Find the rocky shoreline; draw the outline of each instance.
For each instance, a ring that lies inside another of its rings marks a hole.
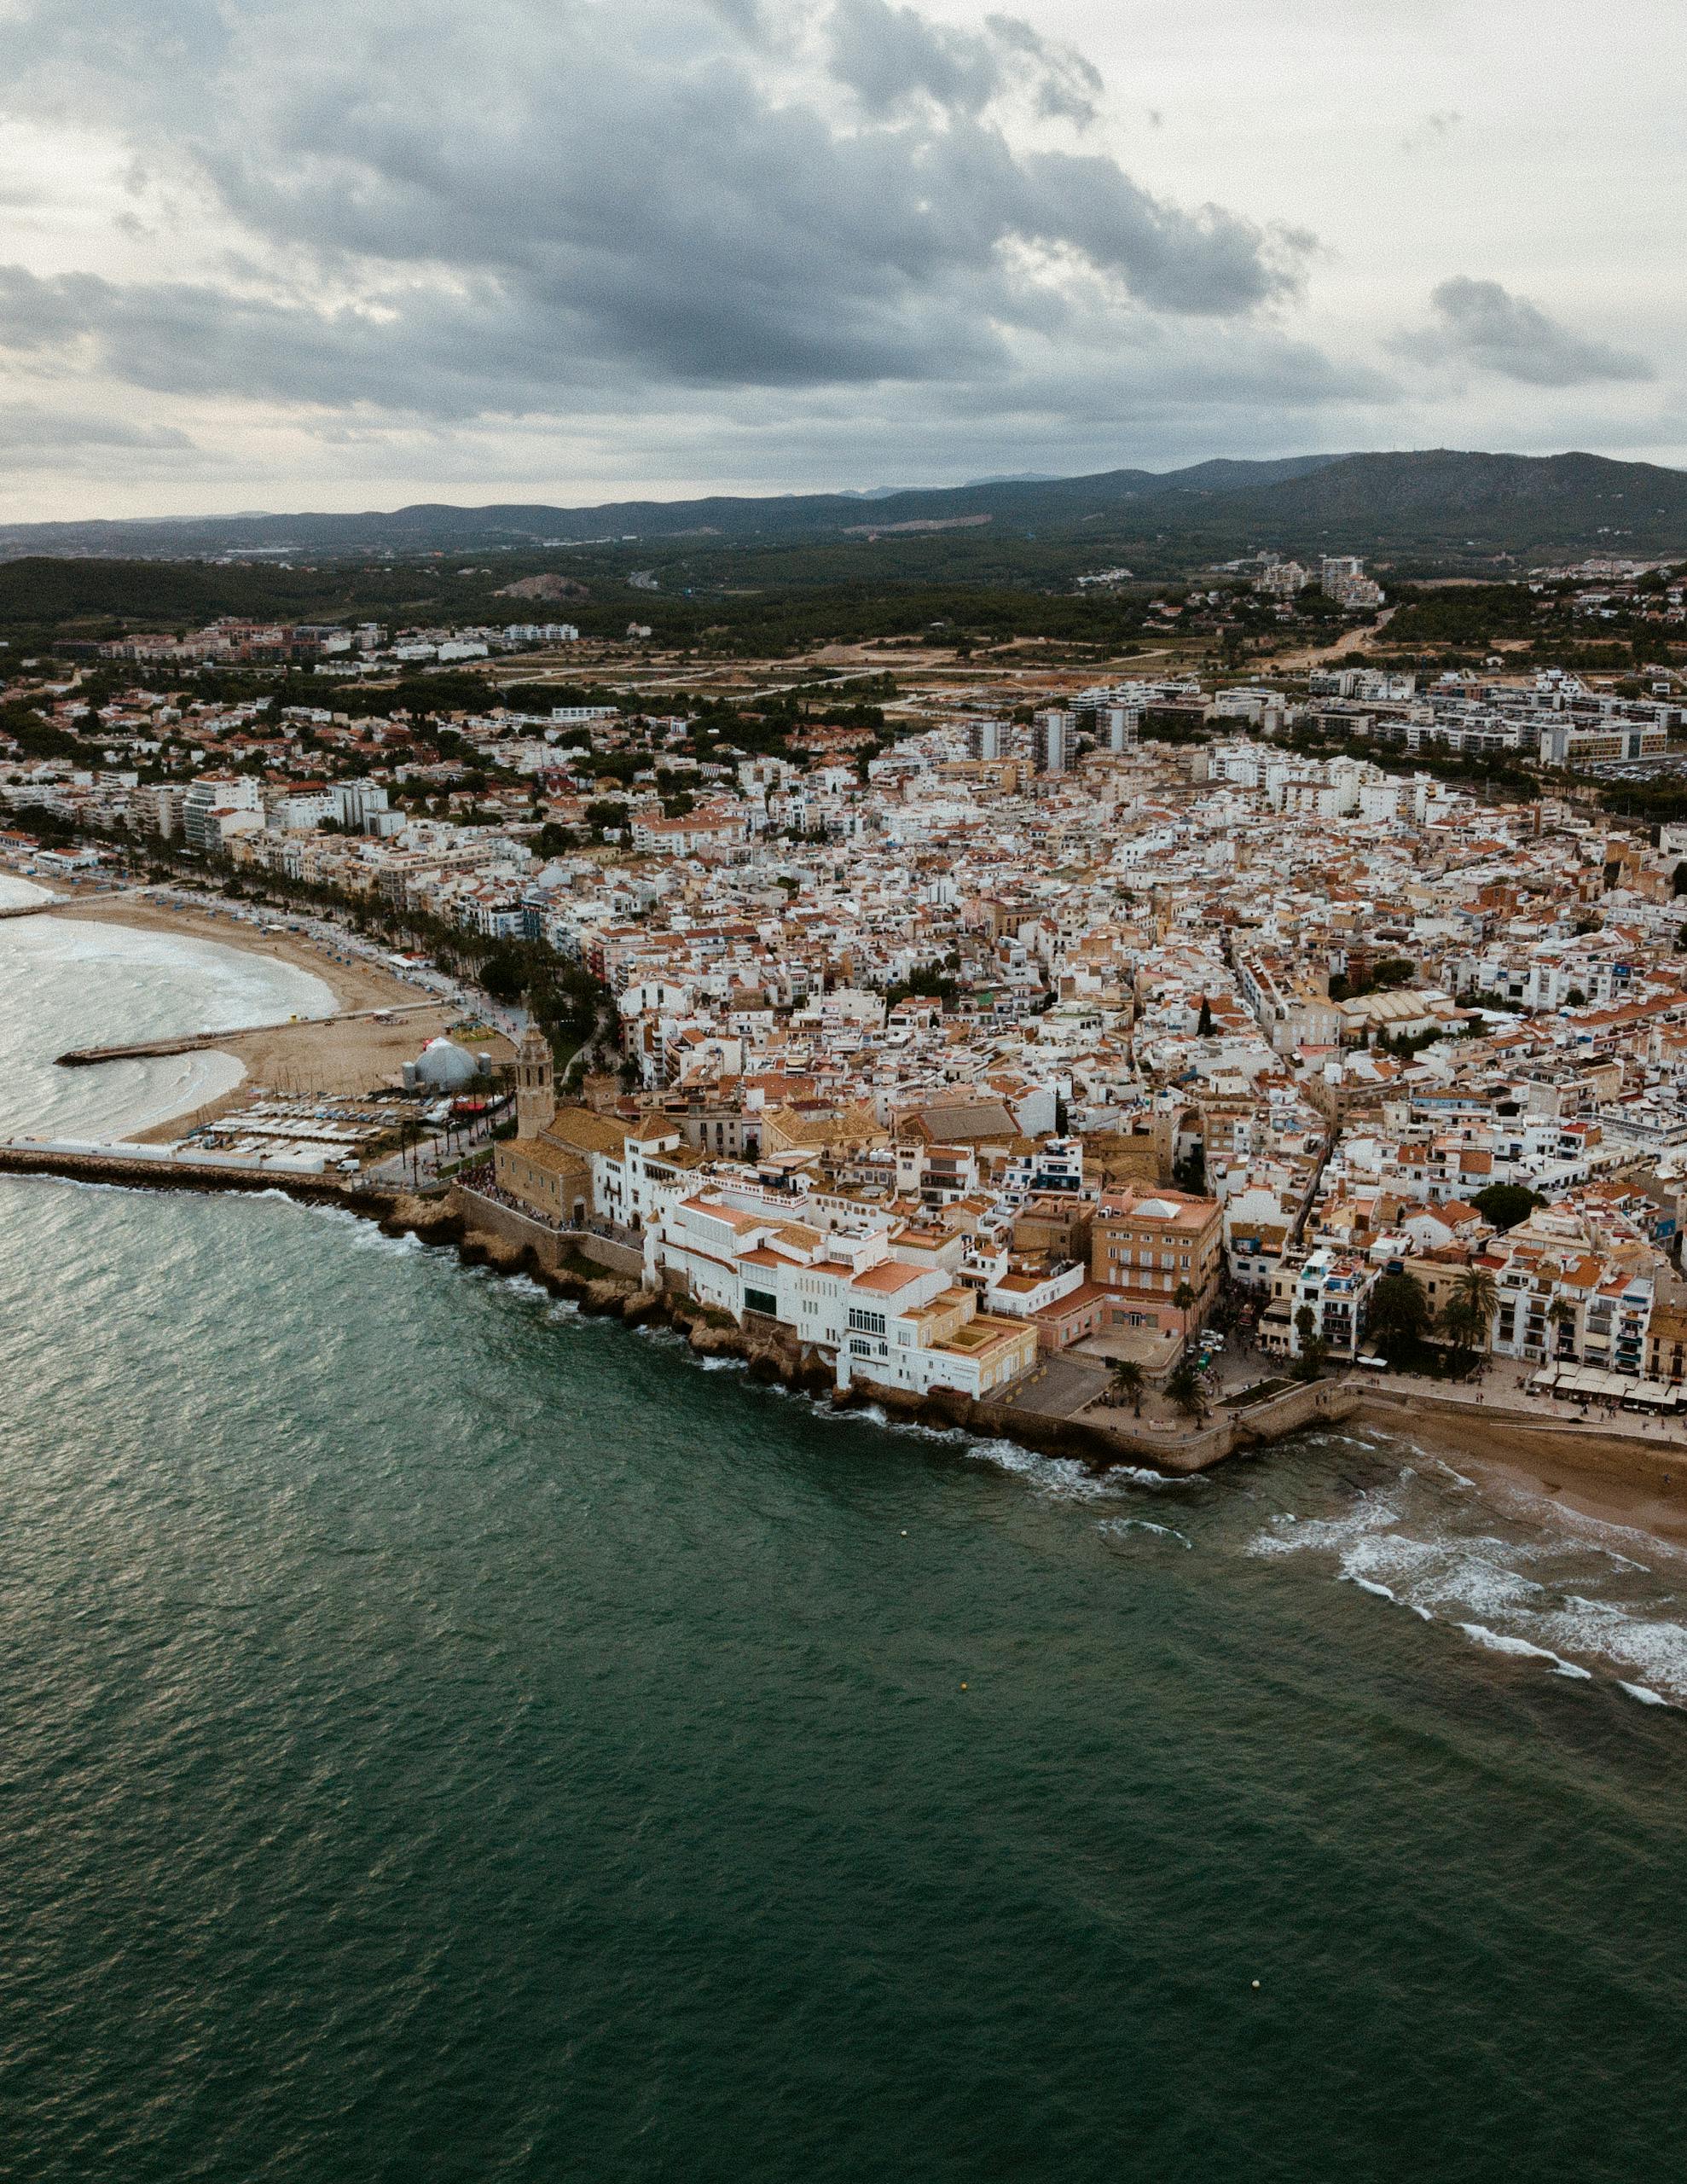
[[[397,1200],[379,1222],[384,1233],[455,1248],[464,1263],[508,1276],[523,1276],[589,1315],[617,1318],[629,1327],[666,1326],[681,1335],[699,1358],[730,1358],[742,1362],[750,1378],[826,1401],[838,1410],[875,1408],[901,1421],[1012,1439],[1035,1453],[1075,1460],[1098,1472],[1127,1464],[1152,1463],[1153,1457],[1136,1446],[1126,1450],[1116,1435],[1098,1426],[982,1405],[959,1391],[938,1391],[923,1397],[867,1382],[840,1391],[830,1366],[775,1330],[739,1327],[722,1315],[675,1291],[651,1289],[639,1281],[588,1264],[548,1265],[533,1248],[476,1227],[448,1202],[413,1198]]]
[[[1182,1475],[1256,1452],[1308,1429],[1359,1420],[1391,1432],[1423,1435],[1493,1461],[1510,1459],[1558,1493],[1554,1479],[1585,1472],[1588,1486],[1624,1478],[1649,1493],[1687,1483],[1687,1449],[1665,1442],[1649,1446],[1599,1433],[1570,1420],[1543,1421],[1437,1403],[1432,1394],[1405,1398],[1342,1380],[1303,1385],[1248,1413],[1226,1413],[1170,1440],[1133,1432],[1125,1422],[1103,1424],[1001,1404],[981,1404],[959,1391],[937,1391],[924,1397],[866,1382],[839,1391],[829,1364],[773,1324],[740,1325],[675,1290],[647,1288],[641,1279],[593,1262],[581,1249],[594,1240],[546,1236],[546,1249],[478,1220],[459,1194],[426,1196],[361,1186],[354,1182],[236,1170],[165,1169],[110,1153],[49,1153],[14,1145],[0,1148],[0,1172],[198,1194],[281,1194],[310,1205],[334,1207],[374,1223],[386,1234],[454,1250],[465,1264],[526,1280],[589,1315],[616,1318],[629,1327],[665,1326],[683,1337],[695,1356],[740,1361],[751,1379],[782,1385],[840,1409],[875,1409],[897,1421],[1011,1441],[1036,1454],[1076,1461],[1097,1473],[1127,1467]],[[1641,1521],[1672,1531],[1653,1514]]]

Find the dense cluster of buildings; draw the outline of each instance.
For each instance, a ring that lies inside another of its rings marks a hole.
[[[1365,574],[1363,561],[1359,557],[1325,555],[1318,568],[1310,568],[1294,560],[1267,553],[1261,556],[1258,572],[1254,580],[1255,590],[1287,606],[1313,587],[1343,609],[1372,612],[1384,604],[1386,595],[1379,584]]]
[[[105,661],[176,667],[315,665],[318,672],[343,679],[347,674],[393,665],[446,664],[579,641],[578,626],[557,621],[408,629],[391,633],[378,624],[270,624],[225,617],[194,632],[133,633],[110,641],[66,642],[59,648],[71,657],[86,652]]]
[[[1493,735],[1538,758],[1578,738],[1662,744],[1684,722],[1673,700],[1597,694],[1563,675],[1505,687],[1343,669],[1292,692],[1128,682],[1065,694],[1026,717],[962,706],[869,758],[846,747],[688,757],[687,717],[629,719],[612,707],[455,717],[462,752],[445,764],[402,717],[351,720],[305,708],[200,707],[139,691],[101,715],[108,768],[0,758],[0,793],[455,921],[490,937],[540,941],[587,967],[614,998],[621,1068],[559,1094],[542,1050],[524,1053],[520,1134],[497,1153],[496,1192],[553,1228],[605,1227],[642,1252],[647,1272],[728,1315],[773,1322],[847,1378],[987,1395],[1075,1345],[1169,1373],[1192,1334],[1238,1311],[1267,1351],[1361,1355],[1375,1285],[1405,1271],[1437,1310],[1472,1269],[1493,1280],[1488,1344],[1498,1355],[1678,1381],[1687,1317],[1672,1260],[1687,1170],[1687,958],[1681,951],[1687,831],[1649,841],[1562,796],[1495,804],[1411,768],[1412,741]],[[1387,769],[1354,751],[1303,757],[1282,734],[1315,718],[1406,746]],[[593,760],[636,748],[607,827]],[[146,758],[167,748],[195,755],[188,770],[161,781]]]

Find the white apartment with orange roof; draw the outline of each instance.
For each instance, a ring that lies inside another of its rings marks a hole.
[[[864,1381],[920,1395],[946,1388],[984,1400],[1029,1372],[1037,1357],[1035,1326],[981,1311],[977,1292],[957,1282],[952,1268],[922,1251],[919,1264],[897,1258],[890,1224],[865,1220],[832,1231],[733,1203],[731,1189],[706,1187],[664,1205],[646,1231],[646,1277],[653,1284],[675,1280],[696,1300],[728,1314],[741,1325],[758,1320],[778,1324],[804,1350],[818,1354],[832,1366],[840,1388]]]

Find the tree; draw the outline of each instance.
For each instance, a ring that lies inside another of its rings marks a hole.
[[[1493,1320],[1498,1300],[1498,1290],[1493,1275],[1482,1267],[1472,1266],[1459,1276],[1441,1313],[1441,1327],[1459,1350],[1485,1352],[1488,1346]]]
[[[1366,1310],[1366,1333],[1373,1347],[1395,1364],[1428,1335],[1433,1316],[1425,1292],[1409,1275],[1403,1273],[1385,1274],[1371,1290]]]
[[[1204,1195],[1206,1188],[1206,1172],[1204,1147],[1199,1140],[1193,1144],[1187,1158],[1174,1165],[1174,1182],[1177,1188],[1194,1196]]]
[[[1500,1182],[1488,1186],[1472,1198],[1471,1204],[1498,1231],[1504,1232],[1522,1223],[1536,1206],[1547,1203],[1540,1194],[1522,1184]]]
[[[1300,1345],[1300,1352],[1291,1369],[1295,1379],[1310,1381],[1319,1378],[1328,1349],[1327,1344],[1318,1330],[1318,1317],[1310,1305],[1303,1304],[1295,1314],[1295,1325]]]
[[[1200,1375],[1186,1359],[1179,1364],[1166,1383],[1166,1394],[1184,1414],[1197,1420],[1204,1417],[1207,1409],[1206,1391]]]
[[[481,967],[479,978],[484,990],[495,999],[507,1002],[519,1002],[525,990],[525,967],[514,951],[501,949],[487,957]]]
[[[1140,1416],[1145,1377],[1139,1363],[1131,1359],[1122,1359],[1116,1363],[1112,1377],[1112,1387],[1115,1401],[1131,1403],[1135,1414]]]
[[[1175,1309],[1183,1313],[1188,1312],[1196,1302],[1196,1293],[1186,1280],[1179,1283],[1174,1293],[1173,1303]]]
[[[1209,1000],[1203,993],[1201,1002],[1197,1030],[1197,1036],[1206,1039],[1214,1036],[1214,1025]]]

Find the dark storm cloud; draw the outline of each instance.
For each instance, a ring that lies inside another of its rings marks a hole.
[[[1509,293],[1500,283],[1459,276],[1443,282],[1432,293],[1430,325],[1398,336],[1392,345],[1397,353],[1420,363],[1475,368],[1542,388],[1566,388],[1597,383],[1648,380],[1656,376],[1653,366],[1639,355],[1572,333],[1530,301]]]
[[[397,21],[370,0],[20,0],[0,36],[14,101],[97,112],[127,135],[139,175],[201,194],[243,234],[245,264],[226,278],[135,283],[0,275],[0,338],[15,350],[78,349],[115,376],[159,390],[243,394],[328,408],[361,403],[449,417],[655,398],[662,390],[1011,383],[1023,340],[1059,328],[1087,352],[1145,314],[1235,324],[1297,290],[1312,241],[1212,206],[1186,210],[1149,193],[1108,154],[1022,148],[1000,124],[1004,98],[1082,123],[1100,87],[1093,69],[1009,15],[957,32],[882,0],[849,0],[805,17],[729,1],[656,0],[629,12],[582,0],[511,0],[493,37],[461,6],[425,0]]]

